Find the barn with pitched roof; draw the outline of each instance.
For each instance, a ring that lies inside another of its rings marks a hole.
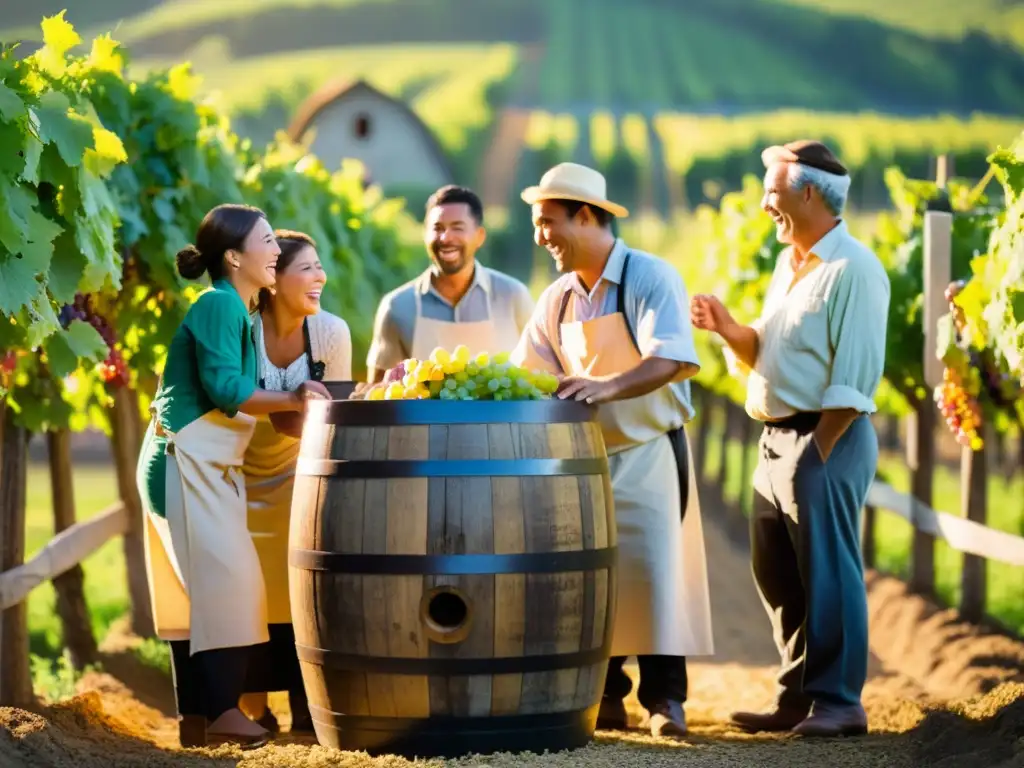
[[[369,180],[388,191],[412,189],[435,189],[453,181],[454,174],[449,160],[432,132],[407,104],[382,92],[363,80],[346,80],[328,83],[308,98],[301,106],[287,131],[291,139],[308,143],[311,151],[330,169],[336,169],[344,158],[356,158],[365,165]]]

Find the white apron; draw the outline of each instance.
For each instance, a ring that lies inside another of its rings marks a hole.
[[[666,386],[644,396],[600,405],[597,414],[608,452],[618,537],[618,592],[611,656],[651,655],[694,656],[713,654],[711,614],[700,506],[692,459],[687,438],[689,475],[687,505],[681,525],[681,497],[675,456],[663,426],[677,409]],[[622,373],[639,365],[641,361],[621,311],[588,321],[561,323],[563,365],[570,375],[604,376]]]
[[[416,295],[416,317],[410,356],[419,360],[427,359],[435,347],[442,347],[450,352],[457,346],[464,343],[469,349],[472,357],[484,351],[493,356],[501,352],[511,352],[519,342],[520,333],[511,311],[508,318],[495,316],[493,305],[488,297],[488,319],[483,321],[461,322],[444,321],[423,317],[421,295],[418,289]]]
[[[254,645],[269,641],[267,608],[260,562],[247,527],[246,489],[241,470],[245,450],[253,433],[257,419],[242,412],[231,418],[215,409],[175,433],[162,432],[168,438],[166,470],[166,519],[147,512],[145,545],[151,598],[157,634],[161,639],[190,639],[191,654],[211,649]],[[155,418],[148,430],[157,430]]]

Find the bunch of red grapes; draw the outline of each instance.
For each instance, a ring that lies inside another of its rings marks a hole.
[[[104,382],[114,387],[120,387],[128,385],[130,381],[129,373],[121,352],[116,347],[117,335],[105,319],[92,308],[90,295],[77,294],[73,303],[63,307],[58,318],[63,328],[67,328],[73,320],[81,320],[93,326],[108,346],[108,356],[99,366],[101,376]]]
[[[943,372],[943,381],[935,390],[934,397],[948,427],[955,436],[958,443],[978,451],[984,445],[979,432],[982,421],[982,411],[977,399],[983,382],[974,355],[957,355],[955,361],[948,361]],[[964,326],[963,311],[954,304],[954,299],[964,285],[964,281],[950,283],[945,292],[945,297],[950,306],[958,333],[962,333]]]

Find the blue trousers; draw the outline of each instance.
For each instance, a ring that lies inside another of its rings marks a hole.
[[[772,624],[781,659],[778,705],[795,708],[809,707],[814,700],[841,706],[858,704],[866,678],[869,649],[867,603],[860,543],[860,524],[863,506],[877,468],[878,440],[869,418],[857,416],[824,463],[811,434],[820,417],[816,414],[801,414],[778,425],[767,424],[760,439],[751,524],[752,568],[755,582]]]

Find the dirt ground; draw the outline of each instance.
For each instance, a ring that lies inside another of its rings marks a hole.
[[[872,647],[870,678],[864,694],[871,734],[857,739],[802,739],[791,736],[749,736],[730,727],[726,721],[731,710],[763,707],[772,697],[777,659],[767,619],[754,591],[745,551],[710,521],[706,526],[717,655],[690,662],[689,738],[683,742],[660,741],[638,733],[599,732],[588,749],[554,755],[502,755],[415,763],[424,767],[591,766],[595,768],[686,765],[694,768],[736,766],[832,766],[850,768],[917,766],[1007,768],[1024,766],[1024,643],[956,622],[955,612],[938,610],[919,598],[908,595],[900,581],[869,574]],[[265,768],[287,766],[318,768],[394,768],[413,764],[400,758],[370,758],[364,754],[338,752],[282,736],[276,743],[255,751],[178,749],[170,680],[140,663],[130,650],[137,639],[115,630],[104,644],[104,673],[83,677],[77,697],[36,713],[0,708],[0,766],[7,768],[102,768],[182,766],[200,768]],[[639,707],[633,700],[633,714],[639,717]]]

